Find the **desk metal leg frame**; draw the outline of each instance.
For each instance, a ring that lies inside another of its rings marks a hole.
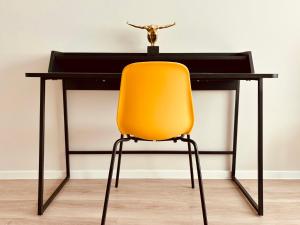
[[[44,147],[45,125],[45,79],[41,77],[40,84],[40,120],[39,143],[39,170],[38,193],[38,215],[42,215],[43,213],[54,199],[70,178],[70,171],[69,154],[111,154],[111,151],[70,151],[69,146],[68,122],[67,103],[67,95],[64,80],[63,83],[63,98],[64,120],[65,145],[66,167],[66,176],[60,184],[46,201],[45,204],[43,199],[44,189]],[[263,79],[258,79],[258,205],[236,177],[236,163],[237,143],[238,121],[239,95],[239,83],[236,90],[234,124],[233,147],[233,151],[200,151],[199,154],[233,154],[232,167],[232,179],[237,185],[241,191],[260,216],[263,216]],[[184,154],[189,153],[190,160],[191,154],[195,154],[195,151],[191,151],[189,145],[189,151],[124,151],[121,153],[126,154]],[[192,186],[193,188],[193,174],[191,174]],[[118,150],[116,153],[120,153]]]
[[[54,199],[67,182],[69,180],[70,174],[69,160],[69,156],[68,149],[69,151],[68,141],[66,141],[65,145],[66,147],[65,151],[66,155],[66,166],[67,174],[66,176],[60,184],[46,201],[44,204],[44,195],[43,197],[44,191],[44,147],[45,125],[45,79],[41,77],[40,84],[40,120],[39,143],[39,165],[38,198],[38,215],[42,215],[43,213]],[[64,113],[65,136],[66,140],[69,140],[68,139],[67,116],[66,97],[66,93],[64,88],[63,87]]]
[[[232,179],[233,181],[241,191],[242,193],[257,212],[259,216],[263,216],[263,79],[258,79],[258,203],[255,201],[237,178],[235,173],[236,171],[236,155],[237,137],[236,139],[237,133],[237,123],[238,105],[239,91],[237,91],[235,109],[235,115],[234,138],[233,150],[232,173]]]

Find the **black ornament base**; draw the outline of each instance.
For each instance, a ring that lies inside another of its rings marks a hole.
[[[147,46],[147,53],[150,54],[159,54],[159,46]]]

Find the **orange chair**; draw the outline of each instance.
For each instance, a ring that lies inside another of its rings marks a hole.
[[[101,225],[105,224],[111,184],[117,147],[119,146],[119,153],[116,182],[116,187],[118,187],[121,160],[122,146],[123,142],[132,140],[136,142],[139,141],[165,141],[167,140],[175,142],[179,140],[188,143],[192,187],[194,187],[191,146],[193,145],[195,152],[202,210],[204,224],[207,225],[206,209],[201,174],[197,143],[189,137],[192,129],[194,121],[192,97],[189,72],[186,66],[179,63],[171,62],[141,62],[128,65],[124,68],[122,74],[117,117],[117,124],[121,134],[121,138],[114,143],[108,178],[102,217]]]

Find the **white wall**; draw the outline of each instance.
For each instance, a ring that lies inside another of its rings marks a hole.
[[[156,23],[163,24],[176,21],[176,27],[160,31],[158,43],[162,52],[236,52],[252,50],[256,72],[264,72],[279,73],[280,79],[264,80],[264,142],[265,170],[300,170],[300,107],[299,103],[300,95],[300,0],[254,0],[250,1],[230,0],[153,1],[79,0],[25,0],[0,0],[0,133],[0,170],[36,170],[38,155],[39,89],[39,79],[25,78],[25,72],[40,72],[47,71],[50,50],[93,52],[145,52],[147,43],[145,31],[134,29],[126,25],[126,21],[138,24]],[[118,93],[110,91],[97,92],[91,91],[77,92],[69,92],[70,141],[72,149],[110,149],[114,140],[119,136],[115,123],[116,106]],[[196,124],[192,135],[198,142],[201,149],[212,149],[219,150],[231,148],[232,140],[233,92],[193,92],[196,108]],[[256,82],[243,82],[241,88],[240,122],[238,148],[238,167],[244,170],[256,170],[256,125],[257,121],[256,94]],[[48,81],[47,86],[47,112],[46,169],[63,169],[63,154],[64,142],[63,135],[61,85],[59,81]],[[123,169],[188,169],[187,156],[125,156],[123,162]],[[91,169],[108,169],[108,156],[71,156],[71,167],[76,170]],[[229,156],[201,156],[204,170],[228,170],[231,162]],[[184,145],[139,143],[124,146],[129,149],[182,149]]]

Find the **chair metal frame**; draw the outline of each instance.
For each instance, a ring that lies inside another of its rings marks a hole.
[[[114,142],[111,159],[109,171],[107,183],[105,197],[101,222],[101,225],[105,225],[109,199],[112,180],[114,167],[115,158],[118,146],[119,144],[119,155],[118,160],[116,177],[115,186],[117,188],[119,183],[119,179],[121,162],[123,143],[132,140],[136,142],[141,141],[153,141],[151,140],[146,140],[128,135],[125,138],[123,134],[119,139]],[[160,141],[172,141],[176,142],[180,140],[180,141],[188,143],[188,147],[189,159],[190,167],[191,181],[192,188],[194,188],[194,178],[193,173],[191,145],[193,145],[195,153],[196,164],[197,168],[198,180],[200,195],[202,211],[204,225],[208,225],[207,218],[206,207],[202,179],[200,163],[198,147],[195,141],[189,137],[191,136],[188,134],[186,139],[182,134],[182,136],[169,139]]]

